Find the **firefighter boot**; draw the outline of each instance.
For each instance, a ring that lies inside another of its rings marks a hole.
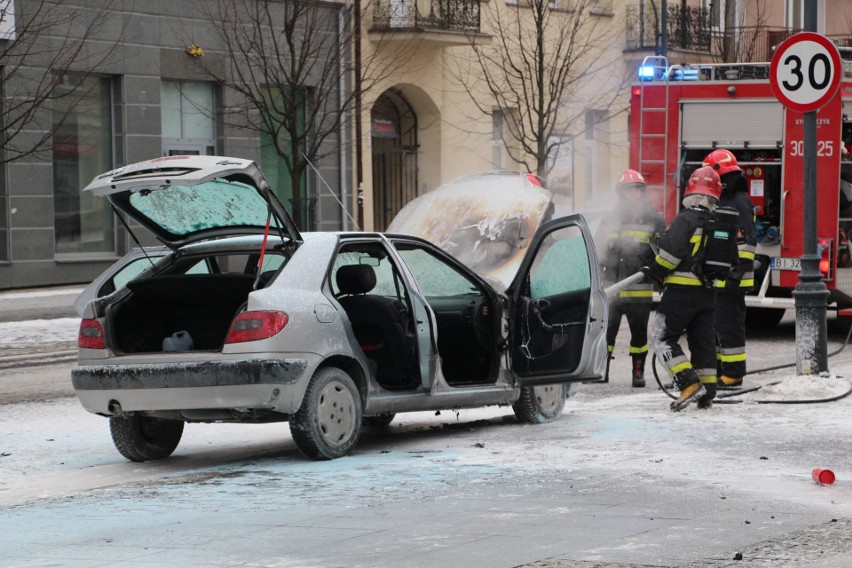
[[[643,353],[639,354],[631,355],[633,364],[632,369],[632,387],[645,387],[646,385],[644,374],[644,369],[647,353]]]
[[[713,405],[713,400],[715,399],[717,391],[717,383],[704,383],[706,394],[697,400],[697,408],[702,409],[710,409]]]
[[[677,412],[688,406],[692,402],[702,397],[706,394],[706,390],[703,384],[697,378],[693,378],[690,382],[676,377],[675,381],[680,387],[680,395],[670,406],[671,410]]]
[[[743,378],[731,377],[724,375],[720,375],[718,382],[718,388],[723,390],[730,389],[736,389],[742,386]]]

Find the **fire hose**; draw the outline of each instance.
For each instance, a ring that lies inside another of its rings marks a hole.
[[[718,394],[713,402],[723,404],[733,404],[742,403],[742,400],[727,400],[735,397],[757,391],[764,387],[779,384],[783,381],[774,381],[766,384]],[[850,388],[838,395],[830,397],[818,399],[794,400],[755,400],[760,404],[804,404],[833,402],[852,394],[852,383]],[[666,386],[662,382],[658,373],[656,364],[657,360],[656,353],[654,353],[651,367],[658,386],[667,396],[673,399],[679,398],[669,391],[672,385]],[[796,366],[796,362],[778,365],[748,371],[744,375],[751,375]],[[843,351],[852,336],[852,326],[851,326],[841,347],[826,356],[829,358],[836,355]]]

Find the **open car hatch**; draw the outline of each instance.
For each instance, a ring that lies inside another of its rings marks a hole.
[[[296,225],[274,193],[256,163],[250,160],[212,156],[187,156],[181,155],[158,158],[122,167],[97,176],[84,190],[98,196],[106,196],[112,205],[152,232],[161,242],[174,249],[191,242],[212,238],[264,233],[268,220],[281,237],[295,243],[302,240]]]

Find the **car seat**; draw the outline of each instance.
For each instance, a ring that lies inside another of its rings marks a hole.
[[[415,373],[413,363],[415,356],[413,336],[408,330],[408,313],[405,304],[398,300],[368,293],[374,289],[377,281],[373,266],[359,264],[341,266],[336,273],[335,278],[338,289],[342,295],[338,300],[349,318],[356,339],[367,357],[377,364],[376,376],[378,381],[384,388],[395,389],[411,388],[419,385],[419,379]]]

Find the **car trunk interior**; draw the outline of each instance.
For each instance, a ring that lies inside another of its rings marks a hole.
[[[127,285],[132,294],[111,308],[108,314],[113,351],[125,353],[149,353],[163,351],[163,341],[177,332],[186,331],[191,336],[194,350],[221,350],[231,322],[253,288],[254,276],[250,274],[180,274],[131,281]]]

